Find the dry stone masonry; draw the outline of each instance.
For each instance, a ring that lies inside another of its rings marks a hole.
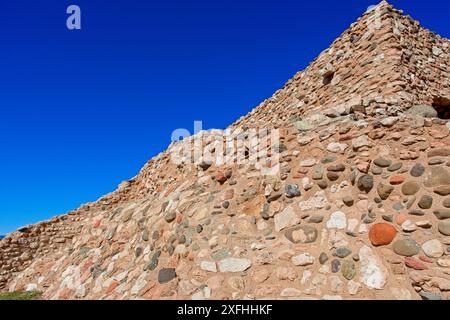
[[[169,152],[182,144],[192,147],[188,139],[172,144],[169,149],[148,162],[137,176],[119,186],[117,190],[74,211],[51,220],[22,228],[0,240],[0,291],[39,290],[46,299],[436,299],[450,299],[450,129],[449,41],[421,27],[418,23],[384,2],[366,13],[344,33],[305,70],[299,73],[271,98],[235,123],[232,127],[280,128],[280,141],[276,148],[280,170],[276,176],[260,175],[260,168],[251,164],[229,164],[221,166],[204,161],[199,164],[174,164]],[[203,132],[203,146],[212,149],[220,134],[216,131]]]

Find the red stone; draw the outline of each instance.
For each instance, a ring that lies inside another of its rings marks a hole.
[[[395,175],[390,178],[390,184],[393,185],[397,185],[402,184],[405,180],[406,179],[402,176],[398,175]]]
[[[183,218],[183,215],[179,213],[177,213],[176,218],[176,223],[178,223],[178,224],[182,222]]]
[[[419,259],[423,261],[424,262],[428,263],[432,263],[435,262],[431,259],[425,256],[421,255],[420,257],[419,255]]]
[[[397,233],[396,229],[391,225],[386,223],[380,223],[372,226],[369,232],[369,238],[372,244],[375,246],[387,245],[391,243],[395,237]]]
[[[97,229],[98,227],[99,229],[102,220],[100,219],[101,220],[97,220],[94,225],[93,228]]]
[[[339,142],[342,142],[352,140],[354,137],[354,135],[350,134],[346,135],[341,135],[339,138]]]
[[[405,264],[406,266],[415,270],[424,270],[428,269],[426,265],[422,262],[414,258],[410,257],[406,257],[405,260]]]

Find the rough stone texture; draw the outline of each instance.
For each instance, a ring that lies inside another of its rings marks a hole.
[[[177,142],[148,162],[134,178],[121,184],[115,191],[64,215],[19,229],[0,240],[0,291],[40,290],[46,299],[229,299],[300,298],[384,299],[448,299],[450,294],[449,255],[450,218],[446,196],[450,182],[450,136],[447,121],[433,118],[432,104],[448,105],[450,97],[449,41],[427,30],[384,2],[366,13],[346,31],[305,70],[298,73],[269,99],[233,124],[230,128],[280,128],[280,139],[273,147],[280,160],[261,165],[266,169],[281,168],[275,176],[262,175],[256,166],[248,163],[220,165],[204,159],[194,164],[174,164],[169,153],[182,145],[192,150],[192,138]],[[203,146],[215,151],[215,142],[222,138],[216,130],[194,135],[203,137]],[[379,28],[372,28],[379,17]]]

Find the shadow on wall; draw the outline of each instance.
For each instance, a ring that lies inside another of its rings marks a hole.
[[[442,97],[435,97],[433,101],[433,108],[437,111],[438,115],[438,118],[443,119],[450,119],[450,99]]]

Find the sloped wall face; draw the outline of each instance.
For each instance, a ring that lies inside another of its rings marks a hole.
[[[404,89],[406,81],[402,75],[401,61],[402,57],[402,49],[399,43],[399,38],[394,35],[394,19],[401,14],[389,5],[382,5],[364,15],[346,31],[305,70],[296,74],[281,90],[277,91],[273,97],[267,100],[249,114],[238,121],[232,126],[262,126],[270,124],[281,126],[289,122],[297,120],[306,114],[312,114],[318,111],[324,111],[334,107],[342,107],[350,109],[362,110],[369,113],[376,108],[385,108],[389,105],[398,105],[398,100],[395,96]]]
[[[445,103],[446,100],[450,99],[450,40],[442,38],[434,33],[428,30],[419,27],[419,23],[406,16],[396,16],[394,31],[399,38],[402,49],[402,79],[406,81],[407,85],[405,89],[404,100],[406,107],[416,104],[423,104],[428,105]]]

